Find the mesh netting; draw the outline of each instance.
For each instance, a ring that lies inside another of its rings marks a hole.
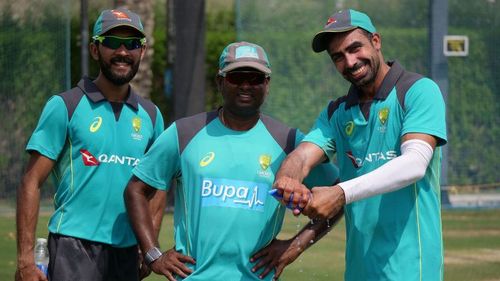
[[[396,59],[408,70],[429,75],[429,33],[428,29],[429,7],[428,1],[401,0],[353,1],[318,1],[298,0],[290,1],[268,0],[236,1],[238,39],[254,42],[264,47],[269,55],[273,71],[270,94],[264,109],[266,113],[307,132],[318,114],[329,101],[345,94],[349,85],[336,71],[328,56],[324,53],[316,54],[311,50],[311,41],[314,34],[319,31],[333,12],[342,8],[352,8],[366,12],[370,16],[382,38],[382,49],[386,60]],[[499,187],[500,175],[495,171],[498,166],[498,146],[495,140],[499,134],[499,105],[497,101],[500,91],[500,51],[497,47],[500,43],[500,3],[496,0],[469,1],[449,0],[449,34],[469,36],[469,55],[465,57],[448,57],[449,90],[447,103],[448,111],[448,185],[463,185],[488,183],[495,187]]]
[[[69,87],[69,9],[70,1],[58,0],[31,1],[19,0],[7,0],[0,3],[0,96],[2,107],[0,118],[2,125],[0,132],[0,198],[13,199],[27,160],[27,155],[24,149],[28,139],[35,126],[42,109],[48,97]]]

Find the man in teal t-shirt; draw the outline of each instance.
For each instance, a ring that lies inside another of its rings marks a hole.
[[[275,239],[281,228],[286,208],[269,195],[276,172],[285,157],[303,137],[300,132],[260,113],[260,107],[268,94],[271,70],[266,53],[260,46],[246,42],[236,42],[228,45],[221,54],[217,82],[224,101],[223,106],[217,110],[177,120],[160,136],[133,172],[135,176],[130,182],[126,191],[126,204],[135,231],[147,262],[154,272],[165,275],[170,281],[179,278],[186,280],[262,280],[271,280],[273,275],[269,273],[273,268],[268,257],[262,259],[262,252],[272,247],[293,251],[288,262],[293,261],[316,237],[308,237],[302,232],[299,238],[283,242]],[[175,247],[163,253],[158,247],[158,243],[154,238],[145,202],[156,189],[165,190],[172,178],[177,182],[174,217]],[[318,167],[309,178],[311,185],[331,185],[336,181],[338,174],[336,168],[329,163]],[[326,222],[306,226],[320,235],[327,229]],[[282,268],[275,268],[275,278],[281,273]],[[251,255],[260,252],[250,261]],[[255,262],[263,262],[258,267]]]
[[[319,116],[314,126],[296,150],[288,156],[281,168],[275,186],[283,192],[284,203],[292,202],[305,207],[303,213],[313,218],[334,216],[340,210],[345,210],[346,226],[346,261],[345,280],[443,280],[443,251],[440,206],[440,175],[441,147],[446,141],[445,105],[439,88],[433,81],[420,75],[406,71],[396,62],[385,63],[381,50],[381,39],[367,14],[348,9],[333,14],[328,20],[323,30],[315,35],[311,46],[316,53],[326,50],[337,69],[351,85],[348,93],[329,104]],[[332,157],[335,152],[339,167],[341,183],[330,188],[319,187],[312,189],[312,199],[309,203],[296,197],[306,198],[310,191],[299,184],[305,175],[295,171],[306,171],[318,163]],[[293,192],[296,198],[288,197]]]
[[[52,171],[55,186],[54,211],[48,224],[50,261],[48,268],[48,278],[52,280],[108,281],[139,280],[139,266],[137,243],[126,213],[123,197],[123,192],[133,169],[164,128],[162,115],[153,103],[138,96],[128,83],[135,75],[146,49],[144,30],[138,15],[126,9],[104,10],[95,24],[93,41],[90,46],[91,55],[100,65],[100,72],[95,80],[84,77],[75,88],[50,98],[44,108],[38,123],[26,147],[31,155],[27,170],[18,192],[17,211],[18,265],[16,280],[46,280],[42,272],[35,268],[33,248],[38,212],[41,185]],[[160,201],[165,199],[164,193],[158,193],[157,203],[161,207]],[[156,210],[162,212],[162,208]]]

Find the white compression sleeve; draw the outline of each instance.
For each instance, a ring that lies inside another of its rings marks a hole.
[[[416,139],[412,139],[404,142],[401,146],[401,155],[393,159],[376,169],[366,174],[338,184],[344,191],[347,204],[363,199],[380,194],[394,191],[406,186],[422,178],[425,174],[428,165],[433,155],[433,150],[430,144],[422,140]]]

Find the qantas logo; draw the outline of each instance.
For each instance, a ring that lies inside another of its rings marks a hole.
[[[331,24],[334,23],[338,22],[337,21],[335,18],[331,17],[329,18],[328,19],[326,25],[325,23],[325,27],[326,27]]]
[[[99,161],[88,151],[84,149],[81,149],[80,152],[82,156],[82,159],[84,163],[84,165],[89,166],[97,166],[99,165]]]
[[[365,163],[386,162],[395,158],[398,156],[396,151],[392,151],[367,153],[364,159],[362,159],[354,156],[354,155],[351,150],[346,152],[346,156],[350,159],[354,167],[357,169],[363,166],[364,162]]]
[[[352,153],[352,151],[347,151],[349,152],[346,152],[347,157],[350,159],[354,167],[357,169],[360,167],[358,164],[356,160],[356,158]]]
[[[116,19],[120,20],[124,20],[131,21],[131,20],[126,13],[123,12],[118,10],[113,10],[111,11],[113,15],[114,15]]]
[[[97,166],[102,163],[117,164],[131,166],[137,166],[140,160],[140,159],[128,156],[110,155],[104,154],[100,154],[97,158],[93,155],[87,150],[81,148],[80,153],[81,153],[83,162],[85,166]]]

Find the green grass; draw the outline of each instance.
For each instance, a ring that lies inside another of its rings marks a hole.
[[[447,210],[443,212],[443,228],[445,248],[445,280],[454,281],[487,281],[500,280],[500,210],[465,211]],[[324,238],[309,249],[292,264],[286,268],[281,280],[343,280],[344,258],[345,229],[342,221]],[[14,216],[0,216],[0,269],[0,280],[12,280],[15,269],[16,254],[15,237],[15,223]],[[295,218],[291,216],[287,216],[280,238],[287,238],[293,236],[307,221],[303,218]],[[164,250],[172,246],[172,215],[165,215],[162,227],[160,243]],[[37,236],[43,237],[47,235],[46,225],[48,217],[43,215],[38,223]],[[149,281],[166,280],[154,274],[145,279]]]

